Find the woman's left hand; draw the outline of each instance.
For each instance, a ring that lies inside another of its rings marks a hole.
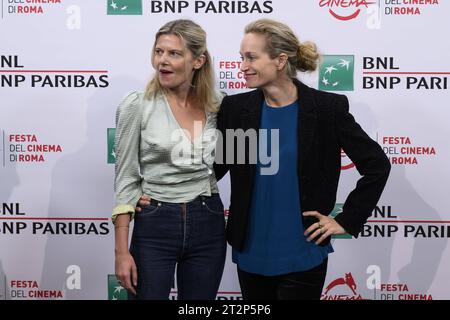
[[[305,211],[302,216],[311,216],[317,218],[318,222],[313,224],[306,230],[304,234],[307,238],[308,242],[320,235],[321,235],[319,239],[315,242],[318,245],[325,239],[330,236],[333,235],[345,234],[346,232],[344,228],[332,218],[321,214],[317,211]]]
[[[142,208],[150,204],[151,198],[147,195],[142,195],[138,202],[138,203],[135,209],[136,212],[141,212]]]

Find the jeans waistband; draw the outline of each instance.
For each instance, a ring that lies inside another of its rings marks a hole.
[[[200,203],[204,201],[209,199],[220,198],[219,193],[212,193],[211,196],[207,196],[201,195],[198,196],[194,199],[188,202],[180,203],[170,202],[164,201],[160,201],[152,198],[150,202],[150,203],[155,205],[162,204],[176,204],[180,205],[186,203],[186,204],[193,203]]]

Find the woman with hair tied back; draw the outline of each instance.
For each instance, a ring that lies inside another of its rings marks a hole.
[[[167,23],[158,30],[152,50],[152,64],[157,74],[149,83],[145,93],[133,93],[127,96],[117,109],[115,150],[116,154],[115,187],[116,205],[113,211],[113,220],[115,227],[115,270],[119,283],[127,290],[130,299],[168,299],[174,282],[175,266],[177,279],[178,299],[215,299],[223,272],[226,250],[224,211],[213,170],[213,158],[209,150],[215,150],[215,137],[216,117],[222,96],[214,91],[214,81],[211,58],[206,47],[206,33],[199,25],[189,20],[176,20]],[[130,248],[128,248],[129,224],[134,217],[134,226]],[[142,197],[140,207],[136,208],[137,202]]]
[[[233,143],[225,133],[229,129],[256,130],[259,134],[257,147],[251,148],[252,141],[233,148],[246,154],[234,156],[233,162],[216,160],[214,167],[217,180],[230,171],[231,195],[227,229],[227,240],[233,249],[233,261],[237,264],[239,281],[244,299],[274,300],[291,299],[320,299],[325,280],[329,253],[334,252],[330,242],[331,236],[348,233],[357,237],[379,199],[386,183],[390,170],[390,163],[379,145],[366,134],[349,112],[349,105],[346,96],[315,90],[297,80],[297,71],[306,72],[316,70],[319,55],[313,43],[300,43],[293,31],[285,24],[264,18],[246,26],[240,49],[242,61],[241,70],[244,74],[247,86],[256,90],[240,94],[228,96],[223,99],[217,119],[217,128],[223,135],[223,146],[217,146],[225,159],[229,148]],[[362,177],[358,181],[355,188],[346,199],[342,212],[334,218],[328,216],[334,208],[341,166],[341,148],[345,151]],[[279,163],[275,170],[267,170],[268,164],[260,158],[262,149]],[[238,157],[247,163],[235,161]],[[257,159],[256,163],[251,163],[250,159]]]

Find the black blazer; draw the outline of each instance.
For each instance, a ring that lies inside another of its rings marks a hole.
[[[316,210],[325,215],[329,215],[334,208],[341,166],[341,148],[344,150],[362,176],[358,181],[355,188],[346,199],[343,210],[335,219],[351,235],[357,237],[378,201],[386,183],[390,170],[390,162],[377,142],[371,139],[355,121],[352,115],[348,112],[349,106],[346,96],[316,90],[305,85],[297,80],[293,80],[297,87],[299,108],[298,117],[298,172],[300,191],[299,198],[302,212]],[[218,181],[230,170],[231,195],[227,229],[227,240],[232,247],[238,250],[243,248],[247,232],[249,210],[256,168],[256,164],[249,164],[248,143],[246,149],[246,164],[235,164],[214,163],[215,174]],[[223,137],[223,145],[219,143],[217,148],[225,148],[227,141],[225,129],[260,129],[260,111],[264,96],[261,90],[255,90],[250,92],[228,96],[223,99],[217,119],[217,127]],[[307,220],[302,216],[304,225],[309,226],[312,222]],[[216,150],[225,153],[225,149]]]

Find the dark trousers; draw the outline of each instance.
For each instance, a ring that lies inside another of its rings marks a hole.
[[[323,289],[326,275],[328,258],[323,263],[316,267],[310,270],[275,276],[265,276],[246,272],[238,268],[238,275],[242,293],[244,300],[319,300]]]
[[[134,259],[137,267],[138,275],[137,295],[128,294],[130,299],[168,299],[174,283],[175,266],[177,270],[178,300],[185,300],[197,299],[206,300],[211,300],[215,299],[220,283],[225,263],[226,251],[224,207],[218,194],[214,194],[210,197],[200,196],[188,203],[167,203],[154,200],[140,212],[135,214],[134,227],[130,248],[130,252]]]

